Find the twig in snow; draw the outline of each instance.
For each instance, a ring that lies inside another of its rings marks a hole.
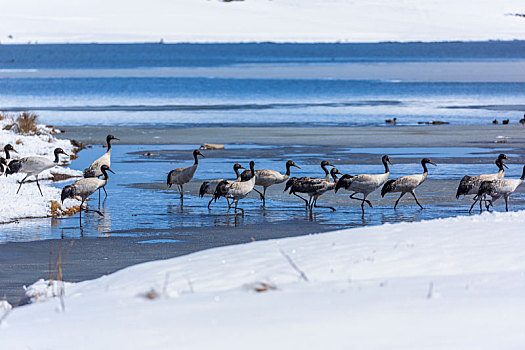
[[[169,282],[169,277],[170,275],[168,271],[165,276],[165,279],[163,289],[163,293],[164,297],[167,297],[167,290]]]
[[[288,254],[287,254],[281,249],[280,251],[282,255],[286,258],[288,262],[299,274],[302,279],[308,282],[309,282],[309,280],[305,273],[297,266]]]
[[[431,299],[433,296],[433,282],[430,282],[429,284],[429,288],[427,294],[427,299]]]
[[[194,290],[193,285],[190,278],[186,276],[185,275],[188,285],[189,285],[189,289],[191,293],[194,293]]]

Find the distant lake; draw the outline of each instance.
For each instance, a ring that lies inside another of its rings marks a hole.
[[[486,124],[493,120],[510,118],[515,122],[522,117],[525,106],[525,41],[486,42],[342,44],[120,44],[0,45],[0,109],[9,111],[32,110],[39,114],[43,122],[60,125],[128,124],[197,125],[223,124],[240,125],[284,124],[321,125],[384,125],[384,120],[396,117],[402,126],[437,120],[458,124]]]

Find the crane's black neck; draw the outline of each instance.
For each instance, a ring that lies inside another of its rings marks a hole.
[[[326,167],[326,166],[325,164],[321,164],[321,166],[325,173],[325,176],[330,174],[330,173]]]
[[[236,166],[233,167],[233,168],[237,178],[239,178],[241,176],[239,170],[240,169]]]
[[[427,164],[426,162],[422,162],[422,166],[424,171],[423,170],[423,174],[424,174],[428,173]]]
[[[382,159],[383,164],[385,169],[385,173],[389,173],[389,166],[387,160],[388,159],[383,158],[385,159]]]
[[[193,153],[194,161],[194,165],[198,165],[198,155],[197,151],[194,151]]]
[[[520,179],[523,181],[525,180],[525,165],[523,168],[522,175]]]
[[[107,144],[108,150],[106,151],[110,151],[111,149],[111,141],[112,139],[108,136],[106,140],[107,142]]]
[[[287,162],[286,165],[286,171],[285,175],[289,177],[291,173],[291,164]]]
[[[54,156],[55,154],[54,163],[58,164],[59,162],[59,151],[58,153],[55,149]]]
[[[330,173],[331,173],[332,179],[333,177],[334,182],[337,182],[338,180],[338,178],[335,168],[333,168]]]
[[[7,144],[4,148],[4,151],[6,155],[6,159],[10,159],[10,152],[8,146],[7,148]]]
[[[107,170],[105,168],[101,168],[101,171],[103,175],[103,178],[101,178],[105,181],[107,181],[109,177],[107,173]]]
[[[254,162],[252,161],[251,163],[250,161],[250,165],[251,177],[254,178],[255,176]]]

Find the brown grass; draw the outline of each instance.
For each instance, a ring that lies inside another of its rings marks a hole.
[[[22,112],[16,119],[16,124],[18,129],[18,133],[21,134],[37,134],[37,131],[38,117],[36,114],[27,112]]]
[[[76,214],[76,213],[80,212],[80,206],[73,206],[69,208],[65,209],[61,206],[61,204],[57,201],[52,200],[50,203],[51,203],[51,216],[53,217],[66,216],[71,216]]]
[[[248,284],[249,289],[250,289],[258,293],[269,291],[277,290],[277,287],[274,285],[269,283],[263,282],[256,282],[249,285]]]

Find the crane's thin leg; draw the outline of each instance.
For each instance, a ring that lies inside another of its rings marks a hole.
[[[353,196],[357,194],[357,192],[354,192],[349,198],[361,201],[365,201],[371,208],[373,207],[370,201],[368,200],[366,200],[366,197],[363,193],[364,197],[363,199],[355,197]]]
[[[506,196],[504,198],[505,200],[506,210],[508,213],[508,197]]]
[[[238,203],[238,201],[236,201],[235,204],[235,213],[237,216],[237,210],[241,210],[241,212],[242,214],[240,215],[244,216],[244,209],[240,208],[237,207]]]
[[[105,198],[107,198],[107,193],[105,189],[105,186],[102,187],[102,188],[105,194]]]
[[[480,198],[476,198],[476,196],[469,210],[469,214],[470,214],[474,206],[477,202],[479,199]]]
[[[17,194],[18,194],[20,189],[22,185],[29,175],[26,175],[24,178],[20,183],[20,185],[16,193]]]
[[[395,210],[397,206],[398,204],[398,203],[402,197],[406,194],[406,192],[402,192],[401,194],[395,203],[394,208]]]
[[[298,197],[304,201],[306,205],[306,208],[308,211],[309,207],[309,203],[306,199],[295,193],[293,194]]]
[[[82,219],[81,221],[82,215],[82,209],[84,201],[84,199],[83,199],[80,205],[80,211],[79,209],[80,216],[79,214],[80,227],[82,227]]]
[[[254,188],[252,189],[260,195],[260,199],[263,200],[264,203],[264,195],[258,190]]]
[[[98,190],[98,207],[100,208],[101,199],[100,188]]]
[[[480,211],[481,214],[482,212],[482,203],[485,197],[484,195],[483,198],[482,197],[479,201]]]
[[[333,210],[331,211],[336,211],[336,209],[330,206],[325,206],[317,205],[316,202],[316,200],[314,203],[314,207],[319,208],[327,208]]]
[[[262,196],[263,204],[263,208],[265,205],[265,199],[266,191],[266,187],[263,187],[263,198]]]
[[[212,197],[209,202],[207,207],[208,207],[209,210],[210,208],[210,206],[213,200],[213,197]]]
[[[180,197],[182,200],[183,196],[183,185],[178,185],[180,194]]]
[[[229,198],[225,197],[227,201],[228,205],[228,209],[232,208],[231,207],[231,204],[229,200]]]
[[[416,202],[419,206],[421,209],[425,209],[424,208],[419,202],[416,196],[414,191],[413,190],[410,192],[414,198]]]
[[[43,192],[42,194],[41,188],[38,181],[38,175],[35,176],[35,177],[37,185],[38,188],[40,192],[42,197],[43,197]]]

